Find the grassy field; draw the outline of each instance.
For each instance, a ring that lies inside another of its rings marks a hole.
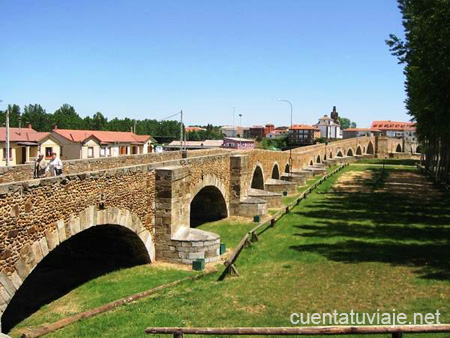
[[[217,282],[218,273],[194,282],[190,282],[114,310],[69,326],[48,336],[56,337],[145,337],[142,330],[150,326],[292,326],[289,320],[291,313],[337,312],[361,312],[392,311],[403,312],[410,316],[415,312],[441,312],[441,322],[450,323],[450,200],[440,195],[422,193],[421,187],[413,184],[410,193],[392,194],[389,189],[398,185],[394,178],[416,173],[414,167],[388,166],[381,185],[376,179],[381,167],[368,164],[348,167],[321,185],[307,199],[260,236],[260,241],[243,251],[237,263],[241,277],[228,278],[222,282]],[[42,309],[13,329],[12,335],[17,336],[20,328],[53,321],[68,313],[80,311],[146,288],[189,275],[193,272],[158,267],[154,268],[150,265],[115,272],[89,282]],[[220,233],[228,247],[235,245],[254,223],[226,221],[203,225],[203,229]],[[371,193],[334,193],[332,186],[341,176],[364,171],[371,175],[362,182]],[[409,335],[407,337],[446,337],[441,334]]]

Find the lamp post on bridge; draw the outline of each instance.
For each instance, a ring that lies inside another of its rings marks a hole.
[[[292,132],[293,120],[293,108],[292,104],[289,100],[285,99],[278,99],[278,101],[288,103],[290,106],[290,132]],[[292,145],[290,145],[289,148],[289,176],[292,176]]]

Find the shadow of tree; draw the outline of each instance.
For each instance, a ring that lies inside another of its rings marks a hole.
[[[319,243],[293,246],[289,248],[302,252],[316,252],[331,260],[348,263],[369,262],[380,262],[396,265],[416,267],[420,277],[427,279],[450,279],[450,199],[442,194],[431,185],[424,181],[423,190],[420,189],[420,180],[413,179],[401,182],[400,194],[389,192],[389,186],[392,182],[388,179],[384,190],[380,192],[366,193],[337,193],[326,192],[326,199],[319,199],[304,209],[296,213],[309,223],[294,226],[302,231],[293,235],[315,239]]]

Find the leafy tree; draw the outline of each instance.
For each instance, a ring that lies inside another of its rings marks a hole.
[[[53,124],[58,126],[58,128],[63,129],[82,129],[84,126],[84,122],[82,118],[78,114],[75,110],[74,107],[68,104],[63,104],[59,109],[55,111],[51,118]]]
[[[101,112],[97,112],[93,115],[92,120],[92,129],[97,130],[102,130],[106,129],[108,122],[107,118],[105,118]]]
[[[38,104],[30,104],[24,107],[24,112],[22,116],[22,121],[26,124],[32,124],[33,129],[40,131],[51,131],[52,127],[51,124],[50,115],[46,113],[45,109],[44,109]]]
[[[343,117],[339,117],[338,119],[342,130],[347,129],[351,127],[354,128],[356,127],[356,123],[351,121],[350,119]]]
[[[392,54],[397,57],[400,64],[404,64],[404,73],[406,77],[405,86],[407,97],[405,103],[412,120],[417,122],[417,128],[418,136],[425,146],[425,165],[427,169],[435,173],[436,177],[448,183],[450,182],[450,117],[450,79],[449,75],[450,63],[450,0],[398,0],[398,5],[403,17],[402,23],[405,31],[404,41],[392,33],[386,42]]]
[[[10,116],[9,123],[10,127],[18,127],[19,125],[19,121],[21,117],[21,113],[20,108],[18,105],[14,104],[12,105],[8,105],[9,115]],[[0,122],[1,126],[5,126],[6,124],[6,110],[4,111],[0,111]]]

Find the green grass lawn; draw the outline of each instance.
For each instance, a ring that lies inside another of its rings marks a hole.
[[[422,199],[420,187],[416,187],[416,194],[409,196],[394,195],[383,191],[368,193],[334,193],[330,188],[340,176],[351,171],[373,170],[373,176],[364,183],[376,190],[379,186],[374,179],[379,173],[380,167],[367,164],[348,167],[322,184],[298,206],[259,236],[260,240],[242,252],[236,265],[241,277],[232,277],[217,283],[219,273],[163,291],[160,293],[72,325],[49,335],[51,337],[145,337],[143,330],[149,326],[292,326],[289,320],[291,313],[333,312],[348,312],[352,309],[357,312],[396,311],[411,315],[415,312],[434,312],[439,308],[442,323],[450,323],[450,200],[446,198]],[[17,336],[18,328],[56,320],[51,313],[55,309],[61,308],[82,310],[142,289],[191,274],[192,272],[153,268],[149,265],[115,272],[89,282],[42,309],[16,327],[12,336]],[[224,221],[203,225],[202,229],[218,232],[229,247],[236,245],[240,239],[254,224]],[[414,167],[390,166],[383,177],[387,181],[394,172],[415,171]],[[406,337],[446,337],[441,334],[412,335]]]

